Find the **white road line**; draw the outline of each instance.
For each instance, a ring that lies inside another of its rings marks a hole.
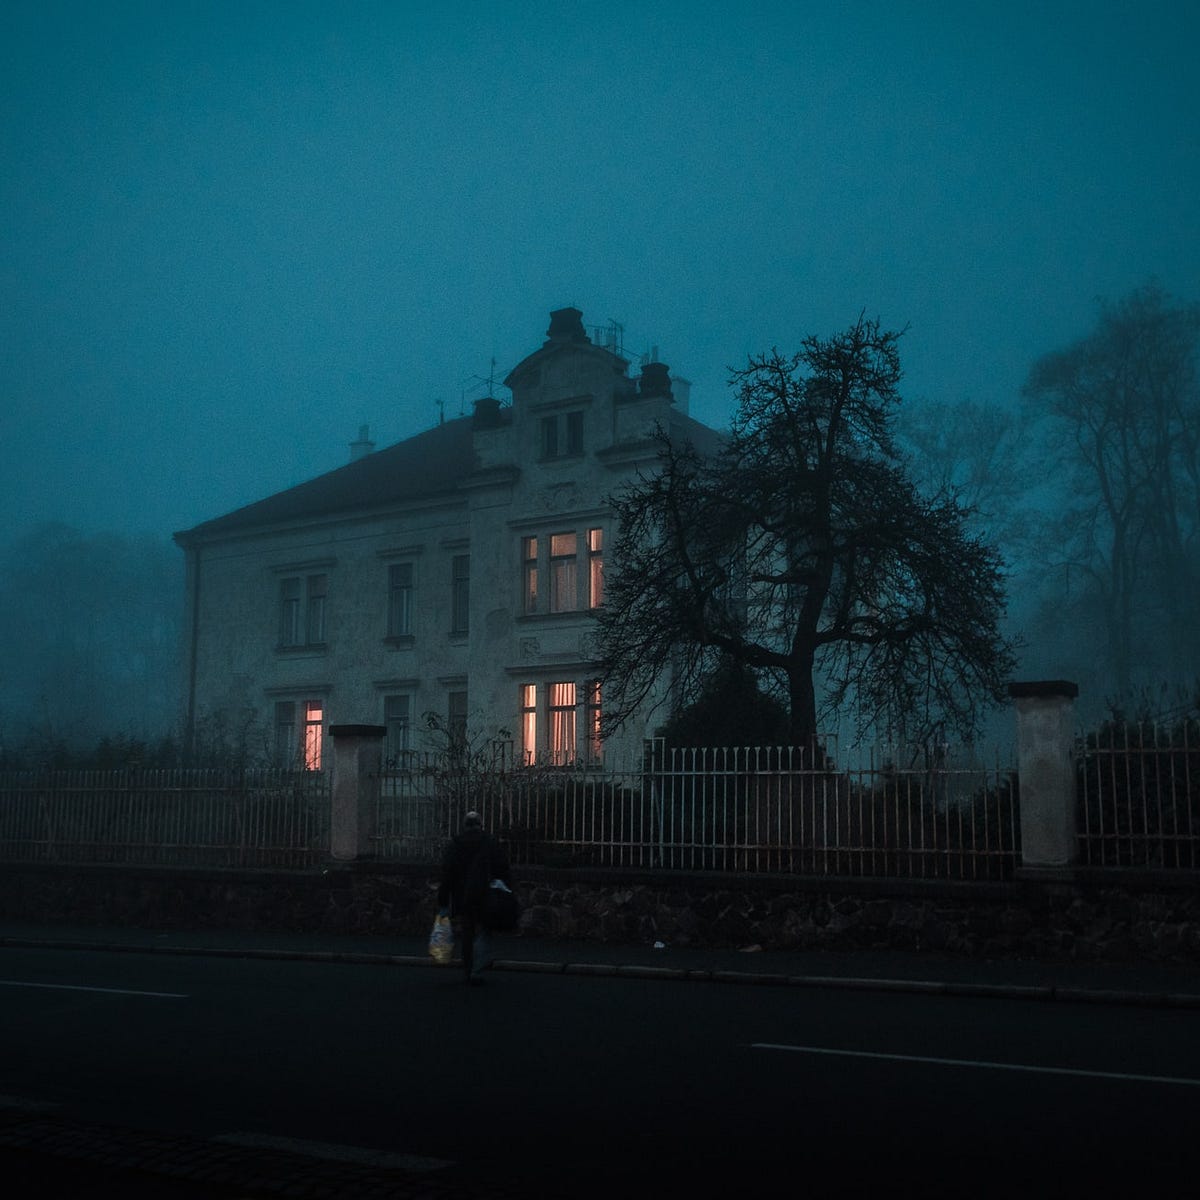
[[[452,1161],[397,1152],[392,1152],[271,1135],[235,1132],[214,1137],[213,1141],[259,1149],[280,1150],[319,1159],[352,1163],[383,1168],[404,1169],[412,1171],[428,1171],[442,1169],[452,1165]]]
[[[849,1057],[971,1068],[1001,1070],[1173,1085],[1200,1087],[1200,1079],[1098,1071],[1079,1069],[918,1056],[766,1043],[753,1043],[750,1048],[818,1055]]]
[[[19,987],[40,989],[69,990],[113,994],[162,998],[190,998],[187,994],[157,992],[78,985],[64,985],[33,982],[0,980],[0,986]]]

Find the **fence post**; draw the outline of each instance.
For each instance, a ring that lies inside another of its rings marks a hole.
[[[1077,858],[1076,785],[1074,762],[1074,701],[1078,694],[1078,685],[1069,681],[1012,682],[1008,690],[1016,708],[1021,845],[1021,871],[1035,873],[1069,872]]]
[[[330,725],[334,748],[331,796],[330,846],[333,859],[349,861],[371,854],[379,797],[379,778],[382,761],[382,745],[387,729],[382,726],[359,724]]]

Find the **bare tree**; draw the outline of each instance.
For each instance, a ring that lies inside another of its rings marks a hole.
[[[900,374],[897,335],[862,317],[852,328],[829,339],[808,337],[790,358],[772,350],[731,375],[740,403],[724,450],[709,460],[660,432],[658,469],[613,498],[621,527],[598,630],[608,719],[617,726],[647,702],[664,679],[676,705],[691,697],[722,654],[775,681],[788,707],[792,743],[810,745],[819,730],[818,679],[826,709],[852,708],[861,728],[882,722],[894,732],[920,736],[941,719],[970,734],[990,703],[1000,699],[1013,661],[1011,648],[997,630],[1004,603],[999,558],[983,540],[967,532],[968,510],[949,491],[923,497],[907,474],[893,442],[892,423]]]
[[[1065,485],[1058,520],[1051,525],[1047,558],[1086,583],[1086,593],[1101,609],[1114,682],[1120,696],[1131,693],[1135,665],[1167,650],[1194,658],[1200,648],[1194,600],[1200,577],[1200,397],[1197,392],[1196,353],[1200,332],[1200,307],[1175,303],[1165,292],[1151,283],[1116,304],[1102,304],[1096,329],[1080,342],[1042,358],[1033,366],[1023,393],[1032,411],[1049,422],[1052,431],[1046,439]]]

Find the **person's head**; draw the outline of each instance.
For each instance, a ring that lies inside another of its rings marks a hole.
[[[476,829],[482,827],[482,820],[479,812],[473,810],[468,812],[465,816],[463,825],[464,829]]]

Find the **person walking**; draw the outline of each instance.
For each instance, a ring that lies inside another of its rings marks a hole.
[[[438,897],[439,915],[448,916],[458,924],[465,981],[471,985],[483,985],[482,973],[491,963],[490,931],[483,918],[489,885],[493,879],[501,879],[508,888],[512,887],[511,869],[506,853],[497,840],[483,829],[481,816],[476,810],[465,815],[462,829],[447,844],[443,858]]]

